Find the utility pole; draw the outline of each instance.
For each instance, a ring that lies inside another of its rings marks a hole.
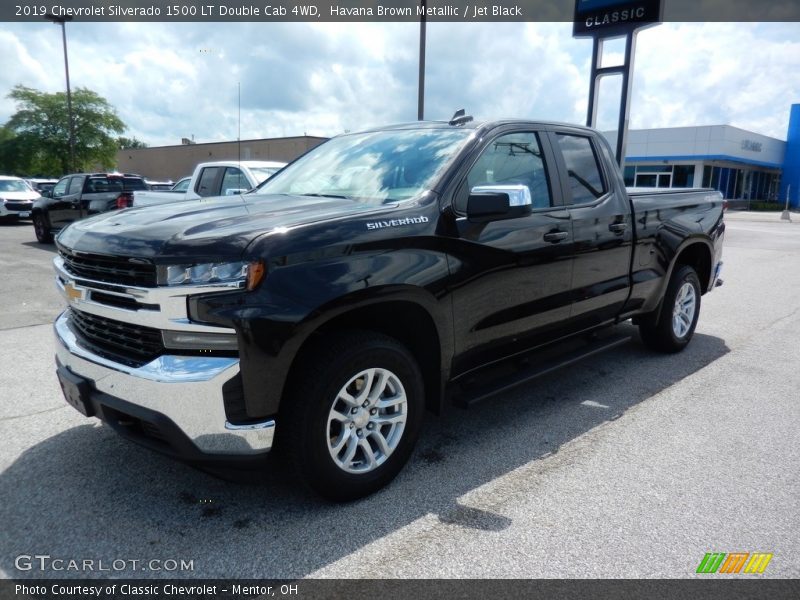
[[[424,120],[424,99],[425,77],[425,62],[426,40],[426,0],[421,0],[421,4],[422,12],[420,20],[419,55],[418,95],[418,121]]]
[[[66,79],[68,114],[69,144],[70,161],[69,162],[69,172],[75,172],[75,149],[74,118],[72,104],[70,81],[68,60],[67,43],[65,29],[65,23],[74,19],[69,15],[62,16],[48,13],[44,15],[45,19],[61,26]]]

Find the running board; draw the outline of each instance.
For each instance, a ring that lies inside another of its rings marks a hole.
[[[626,343],[633,338],[629,335],[609,336],[591,342],[571,351],[552,358],[546,358],[539,363],[498,379],[493,383],[476,384],[460,389],[458,394],[453,396],[453,403],[464,408],[468,407],[493,396],[510,390],[543,375]],[[531,358],[535,360],[536,354]]]

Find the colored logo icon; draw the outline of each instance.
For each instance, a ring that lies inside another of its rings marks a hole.
[[[706,553],[696,570],[697,573],[710,574],[714,573],[725,574],[736,574],[740,573],[757,574],[764,573],[767,566],[773,557],[773,553],[743,553]]]

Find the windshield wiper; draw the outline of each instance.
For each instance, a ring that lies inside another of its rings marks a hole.
[[[331,198],[346,199],[352,199],[352,197],[343,195],[326,194],[320,193],[305,193],[303,194],[299,194],[300,196],[319,197]]]

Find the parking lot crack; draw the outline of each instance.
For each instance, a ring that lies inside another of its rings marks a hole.
[[[64,405],[54,407],[40,411],[19,415],[15,415],[3,417],[0,417],[0,422],[10,421],[12,420],[35,416],[43,414],[57,411],[67,407],[65,403]]]

